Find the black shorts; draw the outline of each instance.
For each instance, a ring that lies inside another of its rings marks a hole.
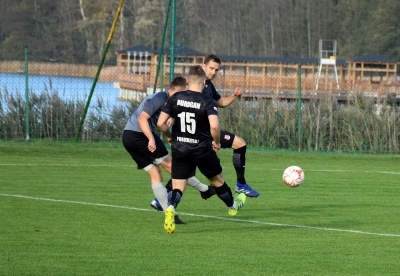
[[[172,173],[171,175],[173,179],[187,179],[195,175],[196,167],[205,177],[210,178],[216,176],[222,172],[221,164],[216,152],[211,149],[206,149],[208,150],[201,154],[198,153],[194,156],[186,157],[182,157],[172,154]]]
[[[220,140],[221,148],[231,148],[233,143],[234,137],[235,139],[235,134],[225,131],[221,130],[220,133]]]
[[[156,149],[153,153],[148,150],[148,138],[142,132],[138,132],[126,130],[124,130],[122,137],[122,142],[124,147],[128,152],[131,156],[133,160],[137,163],[138,169],[142,169],[151,164],[157,159],[168,155],[168,151],[165,146],[162,140],[154,132],[153,134],[155,141],[156,145]]]

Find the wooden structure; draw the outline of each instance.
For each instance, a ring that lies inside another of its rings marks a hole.
[[[336,72],[332,72],[332,67],[322,65],[318,88],[316,90],[316,84],[320,62],[317,58],[246,57],[240,56],[220,56],[222,63],[219,74],[213,82],[220,94],[227,94],[232,93],[234,88],[238,86],[242,88],[244,98],[250,99],[265,98],[281,98],[286,99],[297,98],[298,84],[298,69],[301,65],[301,78],[302,98],[306,99],[317,96],[334,96],[344,100],[352,93],[362,93],[370,97],[382,98],[389,93],[400,101],[400,83],[397,75],[398,63],[381,56],[373,55],[358,57],[348,61],[342,60],[335,60],[335,68]],[[154,92],[153,88],[155,83],[159,51],[142,46],[137,46],[117,52],[117,64],[118,76],[117,87],[121,88],[120,98],[124,100],[139,99]],[[174,75],[186,75],[190,66],[203,63],[205,54],[193,50],[185,47],[177,47],[175,55]],[[169,49],[165,49],[158,78],[156,93],[168,85],[170,71]]]
[[[120,90],[120,97],[122,100],[139,99],[144,97],[149,94],[152,94],[156,77],[159,55],[159,51],[140,45],[117,52],[117,64],[118,80],[116,85]],[[175,56],[175,74],[180,75],[185,75],[189,67],[195,64],[200,64],[203,62],[204,54],[185,47],[177,49]],[[170,66],[169,59],[169,54],[164,53],[159,74],[157,80],[157,91],[164,90],[164,86],[167,86],[169,82],[169,70]]]

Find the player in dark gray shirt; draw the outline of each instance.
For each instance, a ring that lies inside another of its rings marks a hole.
[[[186,90],[186,79],[182,77],[176,77],[172,81],[168,92],[160,92],[146,97],[135,111],[130,117],[123,132],[122,141],[125,148],[131,156],[133,160],[137,163],[138,169],[144,169],[150,176],[153,192],[161,207],[165,211],[167,207],[167,191],[162,182],[162,175],[160,166],[171,174],[171,158],[163,142],[158,135],[154,133],[156,125],[160,112],[161,107],[165,105],[169,95],[173,95],[176,91]],[[209,187],[194,177],[188,180],[190,185],[202,192],[208,191]]]
[[[130,117],[124,129],[127,130],[139,132],[143,132],[142,128],[141,128],[138,120],[140,116],[143,111],[149,114],[148,123],[151,131],[155,130],[158,118],[160,113],[160,109],[166,102],[168,98],[168,92],[159,92],[152,95],[147,96],[138,107]]]

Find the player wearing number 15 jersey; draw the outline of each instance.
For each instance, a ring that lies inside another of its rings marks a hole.
[[[212,99],[200,93],[188,90],[190,91],[180,92],[178,96],[171,99],[162,109],[164,111],[174,116],[175,122],[172,133],[172,154],[178,158],[190,155],[190,158],[202,158],[206,154],[212,153],[214,156],[215,152],[212,149],[212,144],[213,138],[210,132],[210,124],[208,118],[209,115],[218,115],[218,110]]]
[[[221,147],[220,142],[220,131],[218,117],[218,109],[215,101],[211,98],[201,93],[204,87],[206,76],[200,65],[190,67],[188,79],[189,85],[189,91],[178,92],[171,96],[161,111],[157,126],[166,136],[172,138],[171,144],[172,160],[172,180],[173,190],[168,193],[168,207],[165,213],[165,219],[164,228],[166,232],[172,234],[175,230],[174,216],[176,208],[180,201],[187,184],[187,179],[195,175],[196,167],[215,187],[215,191],[219,198],[227,205],[229,216],[235,216],[237,212],[243,205],[246,198],[245,194],[241,193],[234,199],[231,190],[224,180],[219,159],[216,152]],[[170,132],[166,123],[170,116],[173,118],[175,123],[172,127],[172,132]]]

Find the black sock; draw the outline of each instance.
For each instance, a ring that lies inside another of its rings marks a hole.
[[[224,184],[220,187],[215,187],[215,189],[216,193],[221,200],[225,203],[227,207],[231,207],[233,205],[234,201],[233,197],[232,192],[229,186],[228,186],[225,181]]]
[[[177,189],[174,189],[168,193],[168,206],[173,205],[175,209],[176,209],[178,205],[181,200],[181,198],[183,194],[181,190]]]
[[[232,159],[235,170],[236,170],[237,180],[240,184],[244,184],[246,183],[245,176],[245,167],[246,155],[245,157],[246,151],[246,146],[245,146],[238,149],[235,149],[233,153],[233,157]]]
[[[172,179],[170,179],[167,183],[165,187],[167,189],[167,193],[170,193],[168,192],[172,191],[173,187],[172,186]]]

